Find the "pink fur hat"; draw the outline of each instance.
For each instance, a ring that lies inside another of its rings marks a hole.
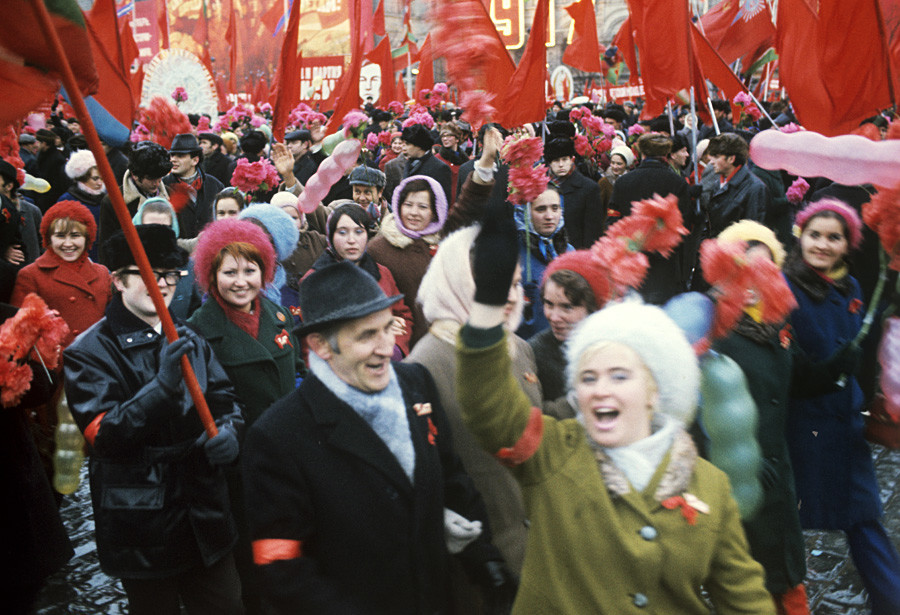
[[[807,206],[796,215],[795,224],[802,230],[813,217],[825,211],[830,211],[839,215],[845,222],[849,235],[848,239],[851,249],[857,249],[862,242],[862,222],[855,210],[844,202],[831,198],[824,198]]]
[[[205,227],[199,238],[193,257],[196,280],[203,291],[208,291],[210,275],[214,260],[221,250],[229,244],[241,242],[255,246],[262,256],[264,280],[267,283],[272,281],[276,265],[274,249],[265,232],[257,225],[246,220],[227,218],[213,222]]]

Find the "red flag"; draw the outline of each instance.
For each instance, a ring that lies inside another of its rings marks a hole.
[[[344,117],[350,112],[359,107],[359,92],[360,70],[363,58],[364,42],[360,33],[361,0],[350,0],[350,23],[351,41],[353,45],[350,66],[341,76],[335,90],[335,100],[334,111],[326,126],[326,134],[332,134],[341,128]]]
[[[225,39],[229,46],[229,70],[228,87],[229,93],[236,93],[236,78],[239,46],[237,29],[236,24],[236,12],[234,6],[234,0],[232,0],[231,5],[228,24],[225,35]]]
[[[567,46],[562,57],[562,62],[572,67],[586,72],[597,73],[601,72],[600,49],[597,34],[596,18],[592,0],[580,0],[564,8],[570,15],[574,22],[574,34],[572,43]]]
[[[379,102],[382,107],[389,102],[395,99],[396,95],[393,89],[394,85],[393,62],[391,54],[390,42],[388,37],[385,35],[374,49],[364,56],[371,63],[380,65],[381,73]]]
[[[631,17],[629,15],[625,20],[613,40],[613,45],[617,47],[619,53],[629,69],[631,75],[636,76],[638,70]]]
[[[121,25],[119,36],[122,47],[122,58],[130,79],[133,101],[133,105],[137,108],[140,100],[144,75],[143,64],[138,61],[139,57],[139,51],[133,36],[133,31],[129,22],[125,22]]]
[[[702,77],[709,80],[719,88],[729,100],[733,100],[739,91],[747,92],[747,89],[712,46],[710,42],[705,38],[698,27],[692,23],[691,32],[694,51]],[[701,107],[705,108],[702,102],[706,97],[706,92],[699,92],[695,84],[695,95],[701,102]],[[740,116],[740,107],[732,102],[732,113],[736,121]]]
[[[134,97],[131,88],[130,69],[126,73],[119,36],[114,0],[97,0],[88,16],[87,27],[90,37],[91,51],[99,75],[99,88],[94,97],[107,111],[127,128],[131,128],[135,113]]]
[[[409,95],[407,93],[403,75],[401,73],[398,77],[396,88],[396,100],[397,100],[403,103],[409,99]]]
[[[876,0],[861,0],[851,3],[835,0],[820,0],[816,51],[819,56],[821,75],[828,78],[823,79],[823,85],[831,105],[831,119],[825,129],[832,135],[848,133],[859,125],[862,120],[893,104],[893,96],[885,37]]]
[[[202,2],[197,20],[197,26],[193,35],[194,39],[200,46],[202,50],[201,55],[201,60],[208,70],[211,76],[215,74],[212,65],[211,57],[209,49],[209,24],[206,6],[206,2]]]
[[[545,87],[547,80],[546,49],[548,10],[548,0],[538,0],[530,33],[526,46],[517,68],[505,90],[503,98],[494,101],[494,106],[498,109],[496,121],[506,127],[510,128],[544,119],[547,106]]]
[[[264,77],[261,76],[257,82],[253,91],[252,101],[257,105],[267,102],[270,94],[270,89]]]
[[[829,105],[822,78],[818,56],[809,50],[815,49],[818,17],[805,0],[780,0],[778,8],[776,47],[779,58],[779,75],[781,84],[789,94],[794,112],[801,124],[813,130],[812,126],[821,126],[821,119],[829,115]]]
[[[169,49],[169,27],[167,5],[167,0],[157,0],[157,8],[158,12],[157,17],[157,24],[160,37],[160,49]]]
[[[679,91],[690,87],[693,83],[693,57],[689,31],[690,19],[687,0],[628,0],[638,48],[640,55],[640,72],[644,85],[647,102],[643,111],[650,117],[658,115],[664,111],[667,100]]]
[[[386,36],[386,30],[384,6],[386,0],[373,0],[379,3],[375,9],[372,27],[374,35],[377,36]]]
[[[424,89],[431,89],[434,85],[434,80],[433,59],[430,34],[426,36],[419,50],[419,71],[416,78],[415,89],[416,96]]]
[[[896,92],[900,91],[900,0],[880,0],[880,6],[885,35],[887,39],[889,56],[893,81],[893,87],[896,97]]]
[[[775,39],[775,29],[772,23],[772,17],[767,4],[759,0],[750,1],[724,0],[709,11],[701,18],[702,31],[708,41],[726,63],[730,64],[744,56],[755,56],[751,60],[759,55],[758,50],[773,46]]]
[[[284,15],[283,6],[282,1],[272,2],[270,8],[260,17],[260,21],[274,34],[277,30],[278,24]]]
[[[285,127],[289,113],[300,99],[300,64],[298,56],[298,38],[301,0],[293,0],[291,7],[289,21],[282,45],[279,63],[276,74],[277,85],[273,113],[273,123],[272,127],[273,137],[276,141],[283,141]]]

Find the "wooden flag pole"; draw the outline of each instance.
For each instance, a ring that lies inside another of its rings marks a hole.
[[[45,40],[49,44],[62,71],[62,80],[82,128],[83,133],[94,156],[125,237],[161,322],[163,331],[170,343],[179,338],[162,295],[121,193],[73,73],[43,0],[33,0],[32,4]],[[182,356],[181,364],[186,384],[207,434],[212,438],[217,434],[217,429],[203,394],[187,356]]]

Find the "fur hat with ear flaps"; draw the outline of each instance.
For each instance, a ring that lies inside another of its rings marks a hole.
[[[686,426],[693,420],[698,402],[700,374],[697,358],[682,329],[659,307],[634,301],[627,301],[607,306],[584,319],[573,332],[566,346],[568,387],[574,389],[577,371],[586,352],[601,342],[615,342],[625,345],[635,352],[653,376],[658,390],[658,412],[673,417]]]

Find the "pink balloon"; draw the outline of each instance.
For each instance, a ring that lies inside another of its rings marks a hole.
[[[349,139],[339,143],[332,152],[330,159],[333,159],[342,170],[342,174],[356,166],[359,155],[362,145],[359,140],[353,139]]]
[[[316,173],[319,176],[323,183],[331,187],[343,176],[344,172],[333,158],[330,157],[323,161]]]
[[[845,185],[855,185],[869,183],[879,186],[893,187],[900,179],[900,140],[891,140],[876,142],[858,135],[847,135],[828,137],[809,131],[786,133],[771,129],[758,133],[750,142],[750,156],[754,163],[763,168],[772,170],[781,169],[802,177],[824,177]]]
[[[883,333],[878,352],[878,359],[881,366],[880,385],[885,398],[885,409],[895,417],[900,417],[900,318],[893,316],[885,320]]]
[[[312,213],[322,201],[325,197],[330,189],[331,185],[325,185],[319,176],[317,171],[308,181],[304,188],[304,192],[300,196],[298,200],[298,207],[305,213]]]

